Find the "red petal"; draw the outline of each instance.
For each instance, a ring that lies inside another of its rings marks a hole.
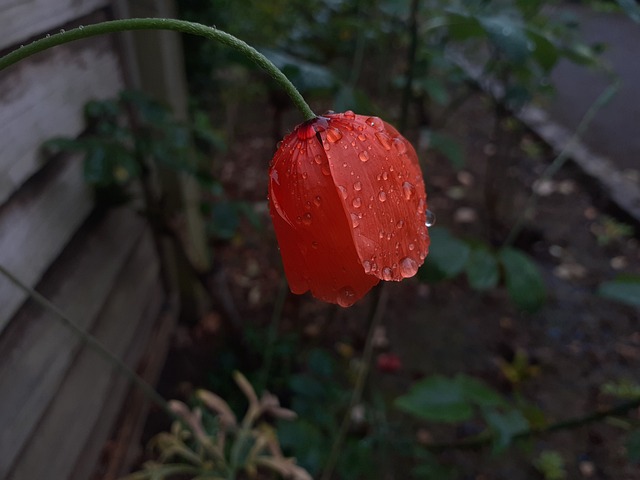
[[[414,275],[428,254],[429,238],[426,223],[426,196],[424,184],[416,153],[412,145],[391,126],[376,117],[368,117],[347,112],[343,114],[328,114],[329,124],[325,131],[320,131],[334,183],[342,194],[339,199],[353,221],[354,228],[349,229],[364,271],[381,279],[398,281]]]
[[[292,292],[300,294],[310,290],[316,298],[343,306],[348,306],[363,297],[379,280],[365,273],[352,239],[352,226],[332,177],[324,148],[316,136],[314,127],[322,128],[328,122],[324,119],[317,119],[300,126],[284,139],[273,159],[270,169],[269,197],[270,211],[281,252],[286,275]]]

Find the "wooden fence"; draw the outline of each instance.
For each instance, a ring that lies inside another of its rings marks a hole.
[[[172,103],[178,114],[184,115],[186,101],[178,38],[169,32],[149,32],[138,35],[97,37],[54,48],[0,72],[0,264],[40,292],[133,368],[154,382],[162,365],[177,306],[174,296],[162,286],[160,264],[147,223],[129,206],[102,213],[94,211],[91,194],[82,177],[82,159],[74,154],[45,158],[39,148],[43,141],[56,136],[77,136],[84,128],[82,109],[87,100],[113,98],[125,86],[143,88]],[[107,439],[116,434],[124,444],[137,437],[145,409],[141,398],[123,408],[123,402],[138,398],[122,375],[56,318],[27,299],[26,295],[2,276],[0,280],[0,479],[86,479],[95,474],[96,463]],[[139,15],[171,15],[170,1],[78,0],[0,0],[0,52],[5,52],[49,33],[120,16]],[[131,452],[120,452],[121,464],[97,475],[109,477],[119,475]],[[113,431],[117,418],[126,422],[125,430]]]

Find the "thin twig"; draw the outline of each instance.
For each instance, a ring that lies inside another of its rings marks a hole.
[[[380,283],[374,291],[374,296],[369,318],[369,328],[365,345],[361,364],[352,393],[348,408],[344,416],[337,435],[333,444],[322,475],[321,480],[330,480],[335,468],[347,434],[351,421],[352,412],[355,406],[360,402],[365,383],[368,376],[373,350],[373,344],[374,332],[380,324],[385,312],[388,294],[384,283]]]
[[[142,390],[148,398],[169,414],[172,418],[176,417],[165,399],[157,393],[153,387],[141,378],[128,366],[119,358],[111,352],[95,337],[82,328],[45,297],[24,283],[4,267],[0,264],[0,273],[13,283],[17,287],[23,291],[36,303],[59,319],[61,323],[75,334],[84,342],[100,355],[117,370],[123,374],[126,378]]]
[[[286,280],[282,276],[277,297],[274,305],[267,335],[267,345],[263,360],[262,372],[257,387],[258,392],[264,392],[267,386],[270,371],[273,360],[275,345],[277,339],[279,326],[286,297],[288,290],[288,286]]]
[[[548,434],[563,430],[568,430],[578,428],[604,419],[609,417],[623,415],[635,408],[640,407],[640,397],[620,404],[605,410],[594,411],[582,416],[560,421],[546,426],[542,428],[533,428],[524,430],[513,435],[512,440],[521,440],[536,436]],[[476,449],[488,445],[494,440],[495,436],[490,431],[486,431],[476,436],[453,442],[445,443],[436,443],[424,446],[427,450],[434,451]]]
[[[589,108],[581,120],[572,136],[563,148],[539,178],[539,181],[548,180],[552,178],[564,165],[569,158],[571,148],[583,135],[599,111],[608,103],[618,90],[620,85],[620,81],[615,81],[606,88],[596,99]],[[534,189],[527,201],[523,213],[512,228],[504,243],[504,247],[511,245],[522,231],[529,215],[537,207],[538,195]]]

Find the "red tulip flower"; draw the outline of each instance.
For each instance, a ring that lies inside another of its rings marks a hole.
[[[415,275],[428,253],[429,239],[426,223],[427,204],[424,184],[416,153],[412,146],[395,128],[376,117],[362,116],[349,111],[342,114],[326,114],[299,125],[281,143],[270,165],[269,199],[270,211],[290,288],[297,295],[310,290],[315,298],[347,307],[363,297],[379,280],[398,281]]]

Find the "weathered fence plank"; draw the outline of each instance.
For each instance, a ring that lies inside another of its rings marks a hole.
[[[56,319],[32,304],[27,304],[18,313],[0,339],[0,417],[0,478],[4,478],[15,459],[57,391],[80,345],[80,340]],[[119,274],[130,257],[133,248],[143,231],[144,223],[132,210],[124,208],[111,212],[104,221],[86,235],[80,235],[65,250],[62,256],[44,277],[38,289],[82,328],[90,330]]]
[[[25,480],[41,478],[67,479],[75,465],[78,453],[92,434],[93,427],[102,413],[102,409],[109,403],[119,404],[125,388],[120,384],[119,392],[112,389],[119,384],[120,373],[99,354],[90,347],[86,345],[75,359],[61,386],[38,426],[36,435],[30,440],[28,448],[23,451],[9,476],[12,480]],[[118,358],[125,357],[151,298],[158,285],[158,268],[151,236],[148,231],[138,243],[132,256],[128,259],[124,268],[119,274],[92,331],[93,335]],[[51,455],[51,450],[54,445],[56,455]],[[42,463],[41,458],[48,458]]]
[[[23,43],[31,37],[48,31],[109,4],[109,0],[1,0],[0,5],[0,25],[2,25],[2,34],[0,38],[0,50],[15,44]]]
[[[90,99],[102,99],[114,96],[123,88],[123,82],[116,55],[108,38],[94,38],[50,50],[0,73],[0,123],[3,127],[3,141],[0,145],[0,205],[31,175],[42,167],[43,159],[40,148],[44,141],[57,136],[76,137],[84,128],[83,107]]]

